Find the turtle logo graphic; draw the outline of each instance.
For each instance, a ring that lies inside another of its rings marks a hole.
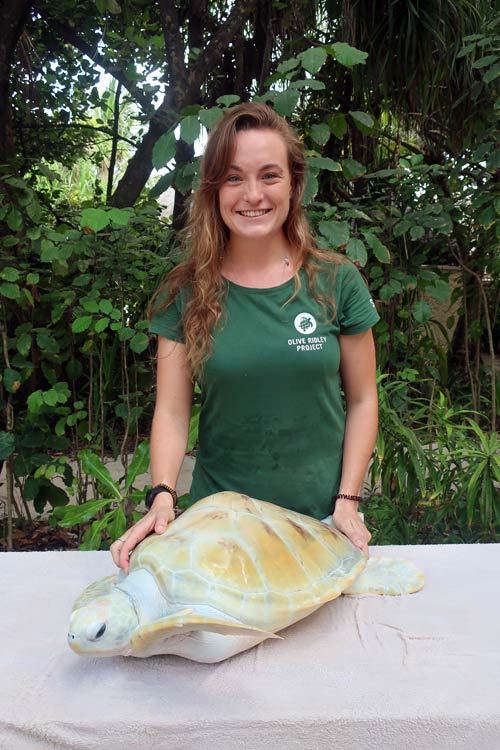
[[[299,333],[309,335],[313,333],[316,329],[317,325],[316,321],[313,315],[306,312],[302,312],[296,316],[294,320],[294,324],[295,328]]]

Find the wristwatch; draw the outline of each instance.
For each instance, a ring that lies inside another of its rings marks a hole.
[[[161,483],[153,487],[147,491],[145,499],[145,505],[148,511],[150,510],[154,500],[156,496],[160,493],[164,492],[168,492],[172,496],[173,502],[173,507],[175,508],[177,504],[178,497],[176,492],[173,488],[166,484]]]

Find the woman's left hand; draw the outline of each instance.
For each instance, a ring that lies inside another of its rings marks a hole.
[[[336,503],[335,510],[333,517],[333,522],[336,528],[347,536],[354,545],[360,549],[363,555],[367,558],[369,557],[368,544],[371,538],[371,534],[366,527],[361,519],[357,510],[357,504],[352,501],[339,499]]]

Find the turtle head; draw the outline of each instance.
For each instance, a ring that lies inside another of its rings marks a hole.
[[[110,656],[126,654],[133,635],[139,624],[139,619],[130,597],[122,591],[116,589],[111,593],[100,597],[74,610],[71,616],[68,637],[69,646],[78,654],[87,654],[97,656]]]

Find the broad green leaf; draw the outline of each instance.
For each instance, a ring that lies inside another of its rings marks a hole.
[[[313,169],[321,170],[320,169],[331,171],[334,172],[338,171],[342,171],[341,165],[328,157],[316,157],[312,156],[307,159],[309,166]]]
[[[7,266],[0,271],[0,277],[5,280],[9,282],[15,282],[19,280],[20,275],[19,271],[15,268]]]
[[[297,68],[300,62],[299,58],[294,57],[280,63],[277,68],[277,72],[284,74],[289,72]]]
[[[467,45],[461,49],[457,56],[457,59],[465,56],[469,54],[475,50],[476,44],[472,43]]]
[[[486,163],[486,168],[490,171],[496,170],[500,169],[500,149],[495,149],[489,156]]]
[[[153,148],[152,157],[153,166],[157,169],[160,169],[164,167],[175,157],[176,149],[176,141],[174,132],[166,132],[156,142]]]
[[[18,350],[22,356],[27,357],[30,351],[32,343],[32,338],[30,334],[24,333],[18,337],[16,341],[16,345]]]
[[[425,293],[432,298],[440,302],[447,303],[449,300],[451,292],[451,289],[447,281],[441,279],[437,279],[432,286],[431,284],[425,288]]]
[[[403,292],[403,287],[398,279],[391,279],[379,289],[379,294],[381,301],[390,301],[393,297],[401,295]]]
[[[349,224],[345,221],[337,221],[333,220],[329,221],[324,220],[319,223],[318,229],[321,235],[327,239],[333,249],[344,246],[349,242]]]
[[[133,485],[137,477],[147,472],[148,470],[150,460],[149,447],[149,441],[144,441],[138,445],[128,468],[127,477],[124,489],[124,493],[128,493],[128,491]]]
[[[290,88],[295,89],[302,89],[307,88],[313,90],[325,90],[326,88],[325,84],[321,81],[311,78],[309,79],[301,79],[290,82]]]
[[[54,516],[59,519],[57,524],[65,528],[70,528],[76,525],[86,523],[96,515],[100,510],[108,505],[112,501],[108,498],[102,498],[102,499],[86,501],[80,505],[74,506],[59,507],[54,509]]]
[[[362,51],[342,42],[338,42],[331,45],[327,45],[326,48],[327,52],[335,58],[339,63],[345,67],[350,68],[358,64],[365,64],[366,60],[368,57],[368,53]]]
[[[350,115],[357,128],[364,134],[368,134],[372,132],[374,125],[374,121],[372,117],[367,113],[362,111],[350,111]]]
[[[117,500],[121,500],[121,494],[118,486],[113,480],[111,474],[101,461],[99,457],[91,451],[86,448],[78,453],[84,473],[89,474],[97,479],[99,483],[108,489]]]
[[[274,104],[277,113],[285,117],[292,115],[298,102],[300,94],[298,90],[289,88],[284,91],[278,92],[275,97]]]
[[[14,232],[21,230],[23,223],[23,219],[22,215],[18,209],[14,207],[12,207],[7,217],[7,223],[10,229]]]
[[[323,47],[312,47],[298,55],[304,69],[306,69],[309,73],[314,74],[319,71],[326,61],[327,57],[327,53]]]
[[[328,118],[328,124],[331,131],[338,139],[342,140],[347,132],[348,128],[347,120],[344,114],[340,113],[336,113]]]
[[[19,286],[15,284],[9,282],[5,282],[0,284],[0,294],[8,299],[18,299],[21,294]]]
[[[216,99],[216,103],[221,105],[225,107],[229,107],[233,104],[237,103],[241,100],[239,96],[232,94],[228,94],[230,95],[225,95],[221,96]]]
[[[481,212],[478,218],[479,224],[485,228],[485,229],[489,229],[497,220],[496,212],[493,206],[490,206]]]
[[[366,167],[357,161],[350,158],[341,160],[341,164],[342,170],[346,179],[350,180],[354,180],[358,178],[366,173]]]
[[[303,199],[303,204],[307,206],[313,201],[318,191],[319,187],[317,176],[311,170],[307,170],[306,175],[306,182]]]
[[[103,313],[107,315],[111,313],[113,309],[113,305],[109,299],[102,299],[99,303],[99,310]]]
[[[51,407],[53,407],[57,404],[59,400],[57,392],[53,389],[49,389],[43,393],[43,399],[45,404]]]
[[[498,61],[498,54],[491,54],[478,59],[473,64],[472,62],[472,67],[476,69],[480,69],[489,66]]]
[[[81,301],[81,305],[84,310],[89,313],[94,314],[99,312],[99,305],[95,299],[83,298]]]
[[[82,212],[80,220],[80,224],[82,227],[87,227],[96,233],[108,226],[110,221],[109,212],[103,209],[95,208],[85,208]]]
[[[422,324],[426,322],[431,319],[432,315],[432,309],[428,303],[425,300],[421,299],[414,306],[412,312],[413,317],[417,322]]]
[[[119,226],[127,226],[134,215],[134,211],[131,209],[121,208],[111,208],[108,212],[109,219],[115,224]]]
[[[490,83],[497,78],[500,74],[500,62],[494,65],[484,74],[483,79],[485,83]]]
[[[128,327],[124,326],[120,323],[116,324],[120,327],[118,333],[118,337],[121,342],[127,341],[133,338],[135,334],[134,330]]]
[[[104,317],[96,321],[94,328],[97,334],[98,333],[102,333],[108,326],[110,322],[110,318]]]
[[[43,398],[43,394],[41,390],[36,390],[28,396],[27,401],[28,411],[34,414],[38,413],[42,407],[44,403]]]
[[[358,262],[363,268],[366,264],[367,260],[367,253],[366,248],[362,240],[355,238],[350,238],[348,242],[345,250],[346,254],[353,262]]]
[[[92,316],[82,316],[73,321],[71,328],[74,333],[80,333],[87,330],[90,326],[92,322]]]
[[[163,193],[170,188],[172,184],[175,177],[175,169],[166,174],[162,176],[149,192],[148,194],[150,198],[157,198]]]
[[[209,109],[200,109],[198,115],[201,122],[208,131],[212,130],[217,124],[223,116],[223,111],[218,107],[212,107]]]
[[[314,141],[318,144],[322,146],[326,144],[329,138],[331,133],[330,129],[326,123],[322,123],[318,124],[311,125],[311,136]]]
[[[363,235],[366,242],[373,252],[378,261],[382,263],[390,263],[391,258],[389,249],[381,242],[377,236],[370,232],[364,232]]]
[[[417,225],[415,225],[411,227],[410,232],[410,236],[411,240],[417,240],[423,237],[425,233],[425,231],[424,227]]]
[[[395,237],[399,237],[406,233],[412,226],[409,221],[403,220],[394,225],[393,233]]]
[[[0,460],[3,461],[14,452],[15,446],[15,437],[11,432],[1,431],[0,434]]]
[[[133,336],[130,342],[130,347],[134,352],[138,354],[144,351],[148,347],[149,343],[149,337],[145,333],[139,332]]]
[[[7,391],[11,393],[16,393],[19,389],[21,385],[21,375],[16,369],[6,368],[3,372],[3,384]]]
[[[54,337],[47,333],[43,331],[36,333],[36,340],[38,345],[42,351],[46,354],[54,355],[58,353],[60,349],[57,341]]]

